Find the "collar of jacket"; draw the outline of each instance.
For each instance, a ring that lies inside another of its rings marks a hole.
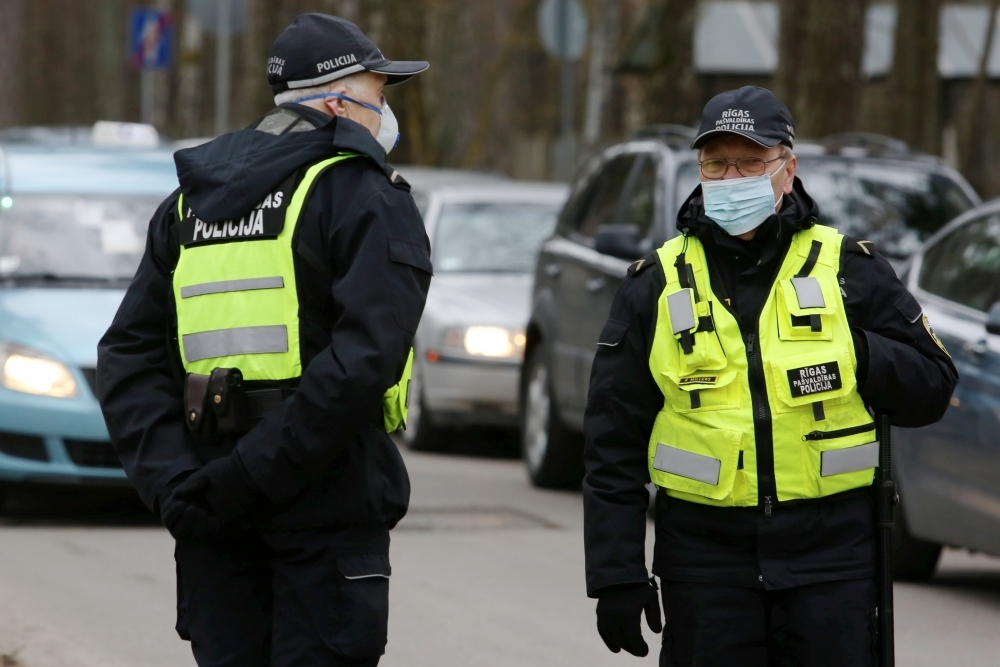
[[[320,131],[332,133],[332,144],[339,150],[365,154],[384,168],[386,157],[385,151],[366,128],[358,123],[347,118],[331,116],[308,106],[293,103],[281,105],[307,119]]]

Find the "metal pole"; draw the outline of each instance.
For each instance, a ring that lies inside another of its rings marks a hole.
[[[231,55],[231,25],[230,0],[218,0],[218,11],[216,53],[216,71],[215,132],[216,136],[223,134],[228,131],[231,67],[230,61]]]
[[[877,572],[876,589],[877,601],[878,663],[879,667],[894,667],[894,627],[892,557],[892,535],[894,520],[894,509],[897,502],[897,497],[891,470],[891,431],[889,415],[879,414],[877,418],[879,430],[879,467],[876,471],[875,484],[874,511],[877,553]]]
[[[561,90],[560,175],[563,180],[569,181],[572,177],[575,169],[574,122],[574,100],[575,86],[574,76],[575,72],[574,65],[569,56],[569,0],[559,0],[558,8],[559,24],[559,51],[561,55]]]
[[[155,85],[154,70],[144,66],[140,72],[141,122],[149,124],[153,124],[154,120],[155,92]]]

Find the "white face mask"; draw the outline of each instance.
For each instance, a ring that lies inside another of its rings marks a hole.
[[[332,97],[356,104],[379,114],[380,118],[380,127],[378,132],[375,136],[376,141],[381,145],[387,154],[398,145],[400,138],[397,120],[387,102],[383,103],[382,109],[339,93],[323,93],[295,100],[299,103],[312,100]]]
[[[400,140],[400,135],[398,127],[398,122],[387,102],[385,102],[381,112],[381,122],[379,130],[376,136],[376,140],[383,148],[388,155],[398,144]]]

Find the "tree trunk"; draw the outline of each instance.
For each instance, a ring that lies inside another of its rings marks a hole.
[[[984,106],[988,74],[989,59],[995,39],[996,27],[1000,5],[1000,0],[990,0],[984,47],[980,57],[977,74],[972,86],[966,106],[966,122],[961,124],[961,147],[959,152],[960,170],[980,193],[984,193],[989,187],[985,151],[986,116]]]
[[[839,0],[833,3],[828,0],[783,0],[779,44],[779,67],[776,77],[776,86],[794,116],[798,137],[818,137],[857,129],[859,125],[863,81],[861,69],[864,46],[867,0]]]
[[[889,132],[917,149],[930,153],[939,153],[941,140],[940,117],[940,81],[937,62],[938,56],[940,0],[907,0],[898,3],[898,8],[893,65],[888,84],[889,95],[887,116],[892,120],[886,127]]]
[[[651,70],[646,95],[646,123],[677,123],[689,125],[696,124],[701,112],[699,83],[694,71],[693,54],[693,35],[698,12],[698,0],[657,0],[657,5],[651,6],[649,16],[658,23],[659,49]]]
[[[21,53],[26,0],[0,0],[0,63],[4,63],[0,70],[0,128],[16,125],[20,123],[22,118],[21,112],[23,59]]]

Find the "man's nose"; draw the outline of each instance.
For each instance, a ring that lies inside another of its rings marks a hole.
[[[727,180],[729,179],[740,178],[742,177],[742,175],[737,168],[736,163],[731,163],[727,165],[727,169],[725,174],[723,178]]]

